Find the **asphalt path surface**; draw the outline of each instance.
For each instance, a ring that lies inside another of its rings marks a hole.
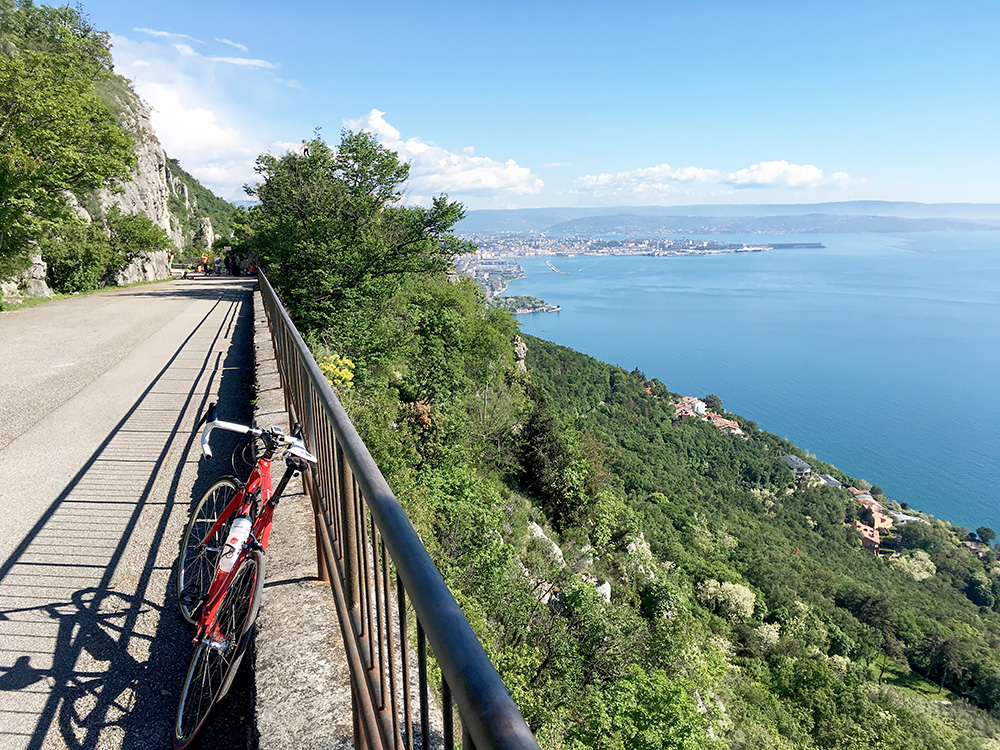
[[[212,434],[216,461],[202,462],[193,425],[210,400],[220,401],[220,418],[249,423],[252,380],[252,279],[208,278],[168,282],[60,301],[0,314],[0,748],[169,748],[178,692],[192,651],[191,633],[176,611],[172,568],[190,506],[217,476],[233,470],[227,457],[238,446]],[[245,669],[207,732],[202,747],[253,747],[252,686]]]

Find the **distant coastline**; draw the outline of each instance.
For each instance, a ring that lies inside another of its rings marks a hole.
[[[992,491],[1000,448],[994,424],[988,420],[956,420],[954,414],[966,403],[994,405],[1000,310],[993,303],[998,276],[994,260],[1000,232],[959,234],[851,235],[801,237],[828,245],[826,250],[780,250],[753,255],[722,255],[700,262],[664,262],[657,258],[592,258],[576,263],[545,257],[520,259],[527,278],[510,284],[510,294],[532,294],[562,306],[560,315],[522,317],[522,332],[554,341],[627,368],[667,374],[677,392],[726,394],[732,410],[766,422],[766,428],[886,489],[886,493],[939,518],[973,527],[983,524],[1000,529],[1000,515]],[[544,261],[548,259],[570,276],[554,275]],[[906,296],[897,293],[902,279],[906,281]]]
[[[477,252],[455,257],[457,274],[473,279],[491,300],[504,294],[510,281],[525,278],[519,259],[537,257],[617,256],[648,256],[659,257],[702,256],[735,253],[760,253],[775,249],[822,249],[827,246],[820,242],[757,243],[737,242],[719,242],[702,239],[629,238],[623,239],[530,236],[522,235],[491,235],[471,237],[478,247]],[[554,311],[559,308],[542,303],[516,310],[506,307],[516,314]],[[567,274],[547,259],[546,264],[550,272],[563,275]]]

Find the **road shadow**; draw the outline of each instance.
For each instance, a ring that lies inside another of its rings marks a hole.
[[[179,281],[154,294],[212,299],[209,310],[107,437],[0,567],[0,619],[5,637],[0,642],[0,737],[1,747],[34,749],[59,740],[69,749],[107,747],[149,748],[169,746],[178,692],[192,651],[191,634],[177,612],[169,578],[189,506],[217,476],[232,471],[228,461],[200,462],[193,468],[194,420],[212,398],[226,405],[227,419],[249,421],[252,380],[252,305],[250,284],[219,284],[210,279],[178,290]],[[217,719],[233,729],[253,709],[252,681],[241,679]],[[216,455],[227,456],[238,444],[227,435],[212,436]],[[252,735],[236,742],[239,732],[226,736],[225,747],[253,747]],[[203,747],[223,747],[221,739],[208,735]]]

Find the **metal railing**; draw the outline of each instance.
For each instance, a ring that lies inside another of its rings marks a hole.
[[[453,705],[457,704],[462,747],[484,749],[538,748],[538,744],[429,555],[264,274],[258,274],[288,409],[294,421],[302,422],[309,449],[319,457],[318,467],[306,476],[306,488],[314,507],[320,576],[329,579],[336,603],[351,672],[355,748],[427,750],[432,746],[456,747]],[[429,694],[429,644],[441,674],[440,692],[433,701]]]

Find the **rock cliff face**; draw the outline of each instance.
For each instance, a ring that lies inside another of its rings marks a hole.
[[[172,224],[169,203],[171,181],[167,166],[167,158],[152,128],[149,108],[136,97],[121,124],[132,134],[135,144],[135,153],[137,160],[131,181],[123,185],[124,193],[114,194],[104,189],[96,195],[102,212],[117,202],[123,213],[142,213],[169,234],[174,243],[180,246],[183,242],[183,235]]]
[[[80,199],[67,194],[67,202],[77,215],[89,221],[99,218],[111,205],[118,204],[122,212],[143,214],[166,232],[178,250],[190,249],[192,245],[210,249],[217,235],[210,219],[200,213],[197,200],[185,180],[194,180],[190,175],[172,173],[171,163],[154,132],[150,118],[150,109],[124,84],[114,95],[111,109],[117,112],[123,126],[133,137],[136,159],[131,181],[122,184],[122,191],[115,193],[105,189]],[[111,275],[105,282],[120,285],[169,278],[171,254],[165,251],[141,254],[128,267]],[[45,282],[47,268],[40,258],[35,258],[31,267],[13,279],[1,280],[0,293],[5,301],[17,301],[24,296],[52,296]]]
[[[150,117],[150,109],[136,96],[130,93],[118,103],[123,111],[122,124],[134,137],[136,161],[131,181],[122,185],[123,192],[113,193],[109,190],[99,190],[94,197],[92,213],[83,207],[80,214],[91,220],[117,203],[123,213],[141,213],[164,230],[178,249],[183,249],[193,241],[203,243],[210,248],[215,238],[211,222],[206,216],[197,221],[198,229],[193,232],[185,228],[191,223],[186,216],[175,215],[171,208],[171,197],[175,197],[174,206],[183,206],[183,212],[197,214],[198,207],[186,184],[176,175],[172,174],[168,158],[153,129]],[[170,276],[170,256],[166,251],[144,254],[136,259],[126,268],[112,275],[108,282],[120,285],[166,278]]]
[[[123,185],[124,192],[118,194],[103,189],[96,194],[96,203],[102,212],[117,203],[124,213],[141,213],[166,232],[177,247],[182,249],[185,240],[181,222],[171,215],[169,201],[174,183],[168,169],[166,155],[152,127],[149,108],[136,96],[132,95],[129,100],[122,102],[125,112],[121,124],[132,134],[135,144],[136,163],[131,181]],[[170,257],[166,251],[142,254],[126,268],[112,276],[111,282],[122,285],[142,280],[155,280],[169,277],[170,271]],[[187,189],[182,185],[186,202]]]

